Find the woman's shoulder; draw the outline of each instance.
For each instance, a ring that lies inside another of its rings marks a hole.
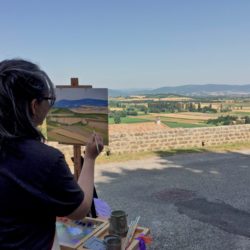
[[[32,139],[26,139],[21,141],[21,150],[25,152],[25,153],[29,153],[30,152],[32,156],[36,156],[48,158],[57,158],[63,156],[62,152],[56,148],[55,148],[40,141]]]

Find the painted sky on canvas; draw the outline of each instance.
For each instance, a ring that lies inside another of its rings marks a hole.
[[[0,42],[0,61],[7,58],[20,57],[31,60],[39,64],[48,74],[56,85],[70,84],[70,77],[78,77],[80,84],[90,84],[94,87],[109,88],[151,88],[189,84],[219,83],[224,84],[245,84],[250,83],[250,0],[211,0],[207,1],[195,0],[78,0],[71,1],[67,0],[27,0],[23,1],[17,0],[2,0],[0,7],[1,11],[0,18],[1,27]]]
[[[107,89],[103,89],[101,88],[97,89],[91,88],[57,88],[56,91],[56,100],[57,102],[63,99],[70,100],[78,100],[86,98],[91,99],[107,100],[108,98]]]

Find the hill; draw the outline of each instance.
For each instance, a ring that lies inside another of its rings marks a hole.
[[[68,100],[62,99],[64,100],[57,101],[54,106],[56,108],[71,108],[85,106],[101,106],[99,107],[104,106],[108,106],[108,104],[106,100],[92,99],[88,99],[72,100]]]
[[[139,95],[139,94],[143,95],[154,94],[173,94],[189,96],[243,96],[250,95],[250,84],[242,85],[217,84],[205,84],[203,85],[185,85],[179,86],[163,87],[155,89],[150,90],[146,89],[134,90],[117,90],[110,89],[109,92],[109,96],[113,97],[122,96]]]

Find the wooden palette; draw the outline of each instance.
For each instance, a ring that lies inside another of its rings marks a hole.
[[[108,222],[104,220],[95,218],[86,217],[82,220],[74,221],[69,219],[63,218],[58,218],[56,223],[56,227],[57,235],[60,247],[61,250],[76,250],[80,246],[87,240],[94,235],[99,231],[104,228],[108,227]]]

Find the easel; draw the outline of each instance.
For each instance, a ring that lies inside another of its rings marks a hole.
[[[84,159],[81,155],[81,145],[77,144],[74,144],[73,147],[73,157],[71,158],[74,164],[74,176],[77,181],[80,175],[84,160]],[[78,78],[71,78],[71,88],[92,88],[92,85],[79,85]],[[92,217],[95,218],[97,217],[95,208],[94,199],[92,200],[91,213]],[[94,186],[93,197],[94,198],[98,198],[95,187]],[[58,85],[55,87],[65,88],[69,88],[69,86],[63,85]]]

